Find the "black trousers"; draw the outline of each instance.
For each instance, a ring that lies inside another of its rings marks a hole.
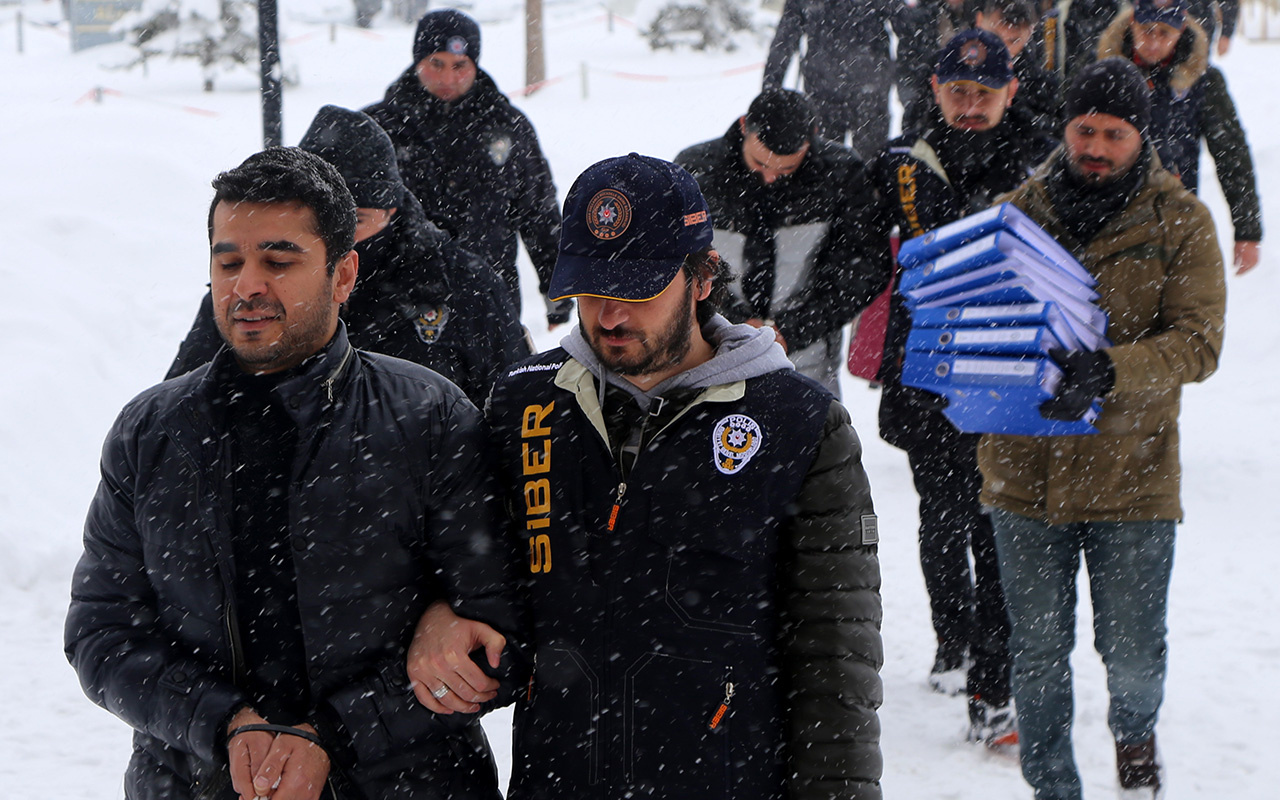
[[[919,499],[919,547],[921,566],[931,606],[932,620],[940,649],[958,653],[967,648],[973,661],[967,680],[967,692],[997,706],[1005,704],[1010,696],[1010,624],[1001,582],[992,523],[978,502],[981,481],[976,454],[978,435],[960,434],[942,446],[914,443],[906,449]]]
[[[805,91],[817,110],[822,136],[843,143],[848,133],[851,146],[864,161],[870,162],[888,141],[890,126],[890,93],[894,79],[894,62],[885,55],[869,52],[852,54],[840,75],[825,76],[822,80],[806,80]]]

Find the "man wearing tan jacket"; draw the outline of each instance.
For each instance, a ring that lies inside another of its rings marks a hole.
[[[1080,72],[1067,94],[1064,144],[1021,188],[1006,196],[1069,249],[1097,279],[1112,346],[1096,352],[1054,352],[1065,375],[1055,397],[1041,406],[1042,415],[1059,420],[1082,418],[1095,396],[1104,398],[1096,435],[1060,437],[984,436],[979,447],[983,502],[991,507],[1012,629],[1013,689],[1019,715],[1022,771],[1039,800],[1081,800],[1081,784],[1071,751],[1072,690],[1069,658],[1074,642],[1075,587],[1081,551],[1087,564],[1095,621],[1095,641],[1107,670],[1111,701],[1108,722],[1116,741],[1118,779],[1127,796],[1155,797],[1160,787],[1154,728],[1163,693],[1166,660],[1165,619],[1176,524],[1181,517],[1177,422],[1182,384],[1204,379],[1216,369],[1223,338],[1225,295],[1222,257],[1209,211],[1162,166],[1145,133],[1151,116],[1147,86],[1130,61],[1106,58]]]

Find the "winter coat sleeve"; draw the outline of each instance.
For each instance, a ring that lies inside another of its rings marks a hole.
[[[189,332],[180,345],[178,352],[165,377],[170,380],[212,361],[224,343],[217,330],[213,314],[211,293],[206,292]]]
[[[502,535],[486,450],[486,427],[477,409],[458,395],[442,417],[437,409],[423,408],[422,413],[438,420],[438,426],[425,433],[432,443],[419,448],[419,481],[429,510],[422,539],[416,543],[426,563],[434,566],[431,576],[458,615],[484,622],[507,636],[508,642],[496,675],[502,684],[497,698],[485,705],[484,710],[509,704],[527,672],[523,645],[516,633],[524,629],[511,571],[516,557],[502,549],[514,538]],[[374,764],[393,755],[408,743],[453,732],[475,721],[473,714],[436,715],[421,707],[409,686],[402,656],[386,660],[363,680],[351,683],[324,699],[325,712],[337,716],[357,764]],[[491,675],[482,650],[472,656]]]
[[[792,800],[880,800],[882,765],[878,711],[883,694],[879,672],[882,662],[880,577],[874,513],[868,480],[861,463],[861,446],[844,406],[831,402],[818,452],[797,498],[797,513],[786,528],[780,567],[783,617],[782,642],[784,678],[790,691],[788,797]]]
[[[101,459],[101,480],[86,519],[82,554],[74,571],[70,607],[64,630],[65,652],[89,698],[143,734],[152,736],[173,748],[214,764],[225,761],[221,746],[222,725],[246,697],[233,685],[217,676],[206,664],[180,651],[159,627],[159,603],[143,554],[143,544],[134,520],[140,430],[136,402],[121,412],[107,438]]]
[[[860,164],[846,176],[842,213],[833,220],[827,241],[805,288],[787,301],[786,309],[777,315],[776,322],[792,352],[796,352],[816,342],[850,322],[885,289],[889,278],[882,267],[888,257],[888,239],[876,236],[878,226],[867,224],[877,213],[878,198],[865,169]]]
[[[1222,16],[1222,21],[1220,35],[1225,38],[1232,38],[1235,32],[1239,14],[1240,4],[1239,0],[1218,0],[1218,6]]]
[[[523,146],[519,149],[522,155],[519,163],[519,189],[512,210],[518,232],[525,246],[538,277],[540,294],[546,295],[558,252],[561,214],[550,167],[542,151],[532,124],[521,114],[519,128]]]
[[[1220,184],[1230,209],[1236,241],[1261,241],[1262,233],[1260,201],[1257,192],[1253,162],[1247,141],[1223,75],[1217,68],[1210,66],[1203,77],[1205,94],[1202,112],[1201,128],[1210,153],[1214,160]]]
[[[804,0],[786,0],[775,34],[770,46],[764,70],[763,85],[764,90],[781,88],[791,59],[798,51],[801,38],[804,34]]]
[[[1117,345],[1107,349],[1115,368],[1115,392],[1170,391],[1184,383],[1204,380],[1216,370],[1223,341],[1225,306],[1225,283],[1222,257],[1213,223],[1208,211],[1193,196],[1181,200],[1174,199],[1161,210],[1160,229],[1178,234],[1160,293],[1157,326],[1151,334],[1129,344]]]

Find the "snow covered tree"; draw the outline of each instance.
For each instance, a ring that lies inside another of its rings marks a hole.
[[[141,10],[125,15],[114,28],[126,33],[126,41],[138,51],[135,59],[117,66],[126,69],[141,65],[145,71],[151,58],[167,55],[172,59],[188,58],[197,60],[202,69],[205,91],[212,91],[217,74],[241,68],[256,72],[258,67],[257,0],[144,0]]]

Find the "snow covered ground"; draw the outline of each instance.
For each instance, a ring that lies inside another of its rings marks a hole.
[[[24,54],[16,53],[15,6],[0,4],[0,341],[5,367],[0,390],[0,785],[8,797],[117,798],[130,747],[127,728],[84,698],[61,652],[61,625],[85,507],[94,491],[100,440],[123,402],[161,378],[192,317],[207,278],[206,214],[210,179],[259,148],[260,130],[256,77],[246,71],[220,76],[217,93],[201,94],[198,70],[186,62],[156,61],[149,75],[103,69],[129,59],[128,48],[114,45],[71,56],[63,28],[27,25]],[[1280,604],[1280,523],[1276,515],[1280,330],[1273,307],[1280,294],[1280,251],[1272,245],[1254,274],[1230,280],[1227,345],[1220,370],[1206,385],[1187,388],[1182,418],[1186,521],[1181,527],[1172,596],[1168,694],[1159,730],[1171,800],[1275,797],[1280,784],[1275,717],[1280,710],[1280,648],[1274,611]],[[731,54],[651,53],[625,19],[608,32],[600,9],[586,0],[547,3],[548,87],[516,103],[533,118],[563,194],[579,171],[601,158],[633,150],[669,158],[686,145],[720,135],[757,92],[766,43],[750,43]],[[882,530],[885,614],[884,787],[889,798],[1030,798],[1014,763],[963,743],[964,700],[930,695],[923,682],[933,654],[933,639],[915,549],[915,499],[905,458],[875,436],[876,393],[848,377],[844,395],[864,440]],[[333,42],[325,19],[350,9],[338,1],[282,0],[285,63],[302,79],[285,97],[285,142],[297,142],[317,108],[327,102],[357,108],[375,100],[410,61],[411,29],[383,19],[370,32],[339,25]],[[1275,46],[1238,40],[1223,65],[1248,130],[1266,199],[1280,179],[1280,97],[1274,89]],[[1077,752],[1089,799],[1114,795],[1113,753],[1105,724],[1106,687],[1087,624],[1081,624],[1077,654]],[[482,65],[509,91],[523,84],[523,29],[508,5],[486,5]],[[1230,249],[1229,219],[1214,180],[1203,191]],[[56,2],[29,0],[20,6],[29,23],[57,19]],[[498,746],[505,742],[509,715],[498,713],[485,723]],[[534,312],[526,320],[542,347],[556,342]],[[1266,230],[1280,229],[1280,218],[1270,214]],[[541,307],[530,290],[524,307]]]

